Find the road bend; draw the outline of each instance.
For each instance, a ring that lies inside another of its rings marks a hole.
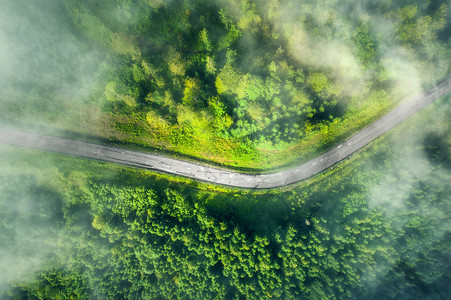
[[[177,175],[200,181],[233,187],[253,189],[264,189],[277,188],[296,183],[311,177],[327,169],[353,154],[372,141],[396,126],[435,100],[451,92],[451,77],[442,83],[406,101],[376,121],[339,144],[329,151],[307,162],[283,171],[263,174],[247,174],[167,157],[96,144],[89,143],[51,136],[41,135],[22,131],[0,128],[0,143],[20,147],[37,149],[114,163]]]

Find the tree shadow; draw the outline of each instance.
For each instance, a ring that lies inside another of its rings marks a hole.
[[[432,133],[427,136],[423,139],[424,152],[431,163],[437,166],[441,166],[447,169],[451,169],[451,144],[447,138],[447,134],[437,133]]]

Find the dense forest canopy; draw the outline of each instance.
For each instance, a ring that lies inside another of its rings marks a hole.
[[[2,113],[6,119],[19,120],[27,114],[32,124],[53,122],[57,128],[83,135],[102,138],[136,147],[149,147],[208,160],[227,165],[251,168],[266,168],[309,159],[358,130],[397,104],[403,96],[415,94],[449,75],[450,50],[448,16],[449,4],[438,1],[354,1],[230,0],[142,1],[138,0],[92,1],[39,1],[33,5],[21,0],[5,7],[14,15],[20,16],[17,28],[8,24],[4,39],[11,45],[11,57],[17,49],[17,63],[4,62],[11,66],[12,73],[6,73],[6,87],[2,94]],[[26,28],[28,14],[37,21],[30,34]],[[32,51],[21,44],[29,34]]]
[[[3,0],[0,18],[0,125],[148,150],[155,149],[232,166],[251,168],[273,167],[310,158],[358,130],[400,102],[404,96],[418,92],[450,74],[450,1],[196,0]],[[230,189],[167,175],[49,153],[0,145],[0,299],[446,299],[451,293],[451,186],[451,97],[446,96],[351,158],[308,181],[282,189],[259,192]]]
[[[296,187],[270,192],[255,193],[210,186],[158,174],[35,151],[23,151],[3,146],[0,153],[2,168],[0,191],[1,269],[0,294],[5,299],[332,299],[446,299],[450,292],[450,197],[451,109],[448,98],[428,108],[397,131],[333,170]]]

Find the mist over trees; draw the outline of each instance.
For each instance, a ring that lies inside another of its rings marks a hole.
[[[0,13],[0,125],[148,150],[168,151],[230,166],[267,168],[307,159],[342,140],[398,104],[405,95],[417,93],[450,74],[450,1],[184,0],[35,0],[3,0]],[[213,186],[175,177],[39,151],[0,146],[0,299],[261,299],[446,299],[450,293],[450,280],[451,106],[447,95],[396,130],[327,172],[299,185],[260,193]]]
[[[434,152],[450,151],[450,147],[427,144],[420,138],[440,129],[450,131],[448,99],[440,101],[353,159],[309,182],[283,191],[257,193],[219,188],[215,191],[208,185],[183,184],[167,176],[85,160],[34,151],[20,152],[10,147],[3,147],[1,154],[3,170],[0,198],[2,207],[2,254],[6,246],[14,260],[30,267],[19,276],[13,274],[2,285],[4,299],[51,299],[60,298],[99,299],[105,298],[142,299],[169,298],[206,299],[265,298],[385,299],[410,298],[445,299],[449,292],[449,257],[450,169]],[[433,113],[439,107],[444,108],[443,115]],[[39,246],[40,252],[29,249],[28,245]],[[27,261],[25,257],[37,259],[38,264]]]
[[[2,119],[24,126],[55,124],[50,128],[41,129],[51,132],[58,127],[60,135],[80,135],[85,138],[99,138],[134,147],[159,149],[205,159],[226,165],[250,168],[269,168],[311,158],[363,127],[396,105],[405,96],[417,93],[449,74],[448,4],[439,2],[383,1],[254,1],[246,0],[212,1],[197,0],[177,1],[55,1],[37,1],[30,5],[23,1],[8,1],[2,21],[2,38],[5,42],[0,55],[6,67],[2,72],[6,79],[1,94]],[[30,124],[24,124],[24,115]]]

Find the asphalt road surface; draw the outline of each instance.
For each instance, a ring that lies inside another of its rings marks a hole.
[[[16,130],[0,129],[0,143],[21,147],[32,148],[115,163],[173,174],[191,178],[196,180],[229,186],[254,189],[266,189],[280,187],[298,182],[313,176],[325,170],[349,156],[414,114],[430,103],[451,91],[451,77],[441,84],[403,103],[384,116],[341,143],[331,150],[305,163],[283,171],[265,174],[245,174],[176,159],[117,148],[77,141],[56,137],[40,135]]]

